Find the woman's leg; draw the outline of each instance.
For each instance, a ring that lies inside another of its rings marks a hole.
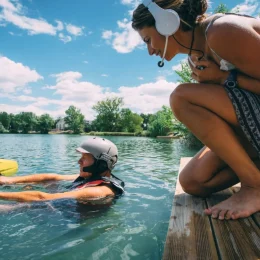
[[[203,149],[196,154],[184,168],[181,172],[179,178],[180,183],[184,191],[189,194],[202,197],[206,197],[213,193],[230,187],[239,182],[237,175],[228,167],[226,163],[222,160],[212,151],[208,147],[204,147]]]
[[[246,217],[260,210],[260,172],[240,142],[239,138],[233,129],[235,128],[240,129],[233,106],[225,90],[222,86],[210,84],[182,84],[175,89],[171,96],[170,101],[172,109],[176,117],[182,122],[212,151],[224,162],[231,168],[241,182],[241,190],[237,193],[227,200],[215,206],[205,213],[211,214],[215,217],[225,214],[229,215],[233,218]],[[215,175],[219,178],[220,175]]]
[[[184,191],[192,195],[206,197],[213,193],[227,188],[232,186],[240,181],[237,176],[231,168],[217,155],[211,150],[207,147],[204,147],[196,154],[184,168],[181,172],[179,179]],[[256,163],[258,159],[257,152],[250,143],[241,131],[241,132],[236,132],[241,144],[247,152],[250,157]]]

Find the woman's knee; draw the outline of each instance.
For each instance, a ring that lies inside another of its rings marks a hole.
[[[199,181],[195,179],[190,176],[190,174],[186,174],[186,172],[184,171],[182,171],[179,176],[179,181],[182,188],[184,192],[194,196],[205,197],[206,197],[211,194],[210,193],[207,188],[203,186],[203,183],[197,182]]]
[[[181,110],[188,106],[184,105],[186,103],[187,105],[187,99],[186,101],[185,97],[187,94],[187,88],[189,88],[191,84],[192,83],[184,83],[186,84],[181,84],[177,86],[171,94],[170,97],[170,105],[173,112],[177,119],[181,118],[180,117]]]

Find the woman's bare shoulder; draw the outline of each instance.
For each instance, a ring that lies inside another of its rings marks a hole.
[[[227,15],[215,20],[212,24],[208,30],[207,35],[207,41],[209,46],[221,57],[232,64],[238,69],[247,75],[254,78],[259,79],[259,66],[260,54],[259,50],[260,40],[260,20],[253,18],[235,15]]]
[[[213,16],[208,18],[207,18],[205,22],[209,24],[212,20],[213,21],[208,29],[207,34],[209,41],[212,37],[214,41],[218,37],[224,36],[240,32],[241,33],[246,33],[246,31],[255,31],[255,33],[259,33],[260,35],[260,20],[252,17],[242,16],[243,15],[230,14],[219,16],[221,14],[217,14]],[[218,19],[216,18],[219,17]]]

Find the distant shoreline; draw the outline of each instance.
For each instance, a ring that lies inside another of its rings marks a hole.
[[[94,131],[86,133],[75,134],[71,131],[51,131],[46,134],[42,134],[45,135],[72,135],[91,136],[125,136],[144,137],[150,137],[148,134],[144,133],[136,133],[118,132],[94,132]],[[182,137],[177,135],[175,136],[171,135],[165,136],[157,136],[152,138],[163,139],[178,139]],[[0,133],[1,134],[13,134],[18,135],[22,134],[29,135],[38,135],[42,133],[34,132],[30,132],[28,133]]]

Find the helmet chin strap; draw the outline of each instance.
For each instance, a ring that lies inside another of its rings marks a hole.
[[[89,166],[83,167],[83,172],[87,172],[92,174],[91,179],[100,179],[100,175],[107,169],[104,169],[104,167],[98,167],[98,160],[94,158],[95,160],[93,164]]]
[[[165,54],[166,54],[168,43],[168,37],[170,36],[165,36],[166,38],[164,50],[162,58],[162,60],[158,62],[158,66],[161,67],[165,66],[164,65]]]

